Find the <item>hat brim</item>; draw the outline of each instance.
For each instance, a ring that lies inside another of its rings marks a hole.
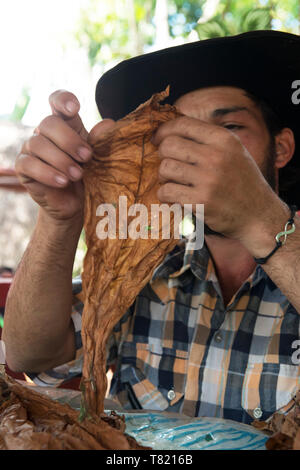
[[[170,95],[166,102],[172,103],[181,96],[195,89],[213,86],[234,86],[245,90],[268,103],[281,119],[283,125],[292,129],[295,136],[297,151],[300,144],[300,105],[293,103],[292,96],[295,91],[292,87],[293,82],[300,79],[300,36],[273,30],[263,30],[244,33],[236,36],[217,38],[190,43],[153,52],[124,61],[104,74],[98,82],[96,89],[96,101],[101,117],[119,120],[151,97],[155,93],[160,92],[170,85]],[[289,190],[283,195],[286,202],[300,205],[300,198],[298,187]],[[296,153],[284,172],[290,172],[295,168],[300,168],[300,159]]]

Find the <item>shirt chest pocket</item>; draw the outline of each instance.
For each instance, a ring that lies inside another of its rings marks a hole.
[[[184,393],[188,358],[188,354],[186,351],[164,348],[159,345],[155,345],[140,343],[124,343],[122,355],[122,361],[121,374],[123,383],[126,380],[140,405],[143,409],[154,410],[165,410],[174,405],[183,397]]]
[[[260,419],[264,420],[274,413],[288,404],[295,394],[299,386],[299,365],[293,365],[274,363],[268,363],[249,363],[245,371],[242,389],[242,408],[254,419]]]

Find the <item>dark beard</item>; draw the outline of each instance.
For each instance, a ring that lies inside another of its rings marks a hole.
[[[264,177],[273,190],[276,191],[276,176],[274,164],[276,155],[275,138],[271,136],[271,141],[266,152],[266,156],[264,168],[262,169],[262,173]],[[212,235],[217,236],[221,238],[226,238],[226,236],[209,228],[208,224],[204,224],[204,235]],[[204,210],[205,212],[205,207]]]

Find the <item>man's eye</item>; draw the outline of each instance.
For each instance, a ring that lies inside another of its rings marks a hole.
[[[224,124],[223,127],[227,128],[225,129],[234,130],[241,129],[245,126],[243,126],[235,124]]]

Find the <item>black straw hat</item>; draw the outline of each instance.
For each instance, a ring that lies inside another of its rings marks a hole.
[[[278,116],[283,125],[292,129],[296,140],[296,152],[289,164],[280,173],[281,197],[288,203],[296,204],[300,207],[300,155],[300,89],[300,59],[300,36],[274,30],[263,30],[244,33],[236,36],[217,38],[190,43],[153,52],[124,61],[104,74],[98,82],[96,89],[96,101],[101,117],[119,120],[151,97],[154,93],[163,91],[170,84],[170,95],[165,102],[172,103],[182,95],[196,89],[211,86],[235,86],[243,89],[266,102]]]

